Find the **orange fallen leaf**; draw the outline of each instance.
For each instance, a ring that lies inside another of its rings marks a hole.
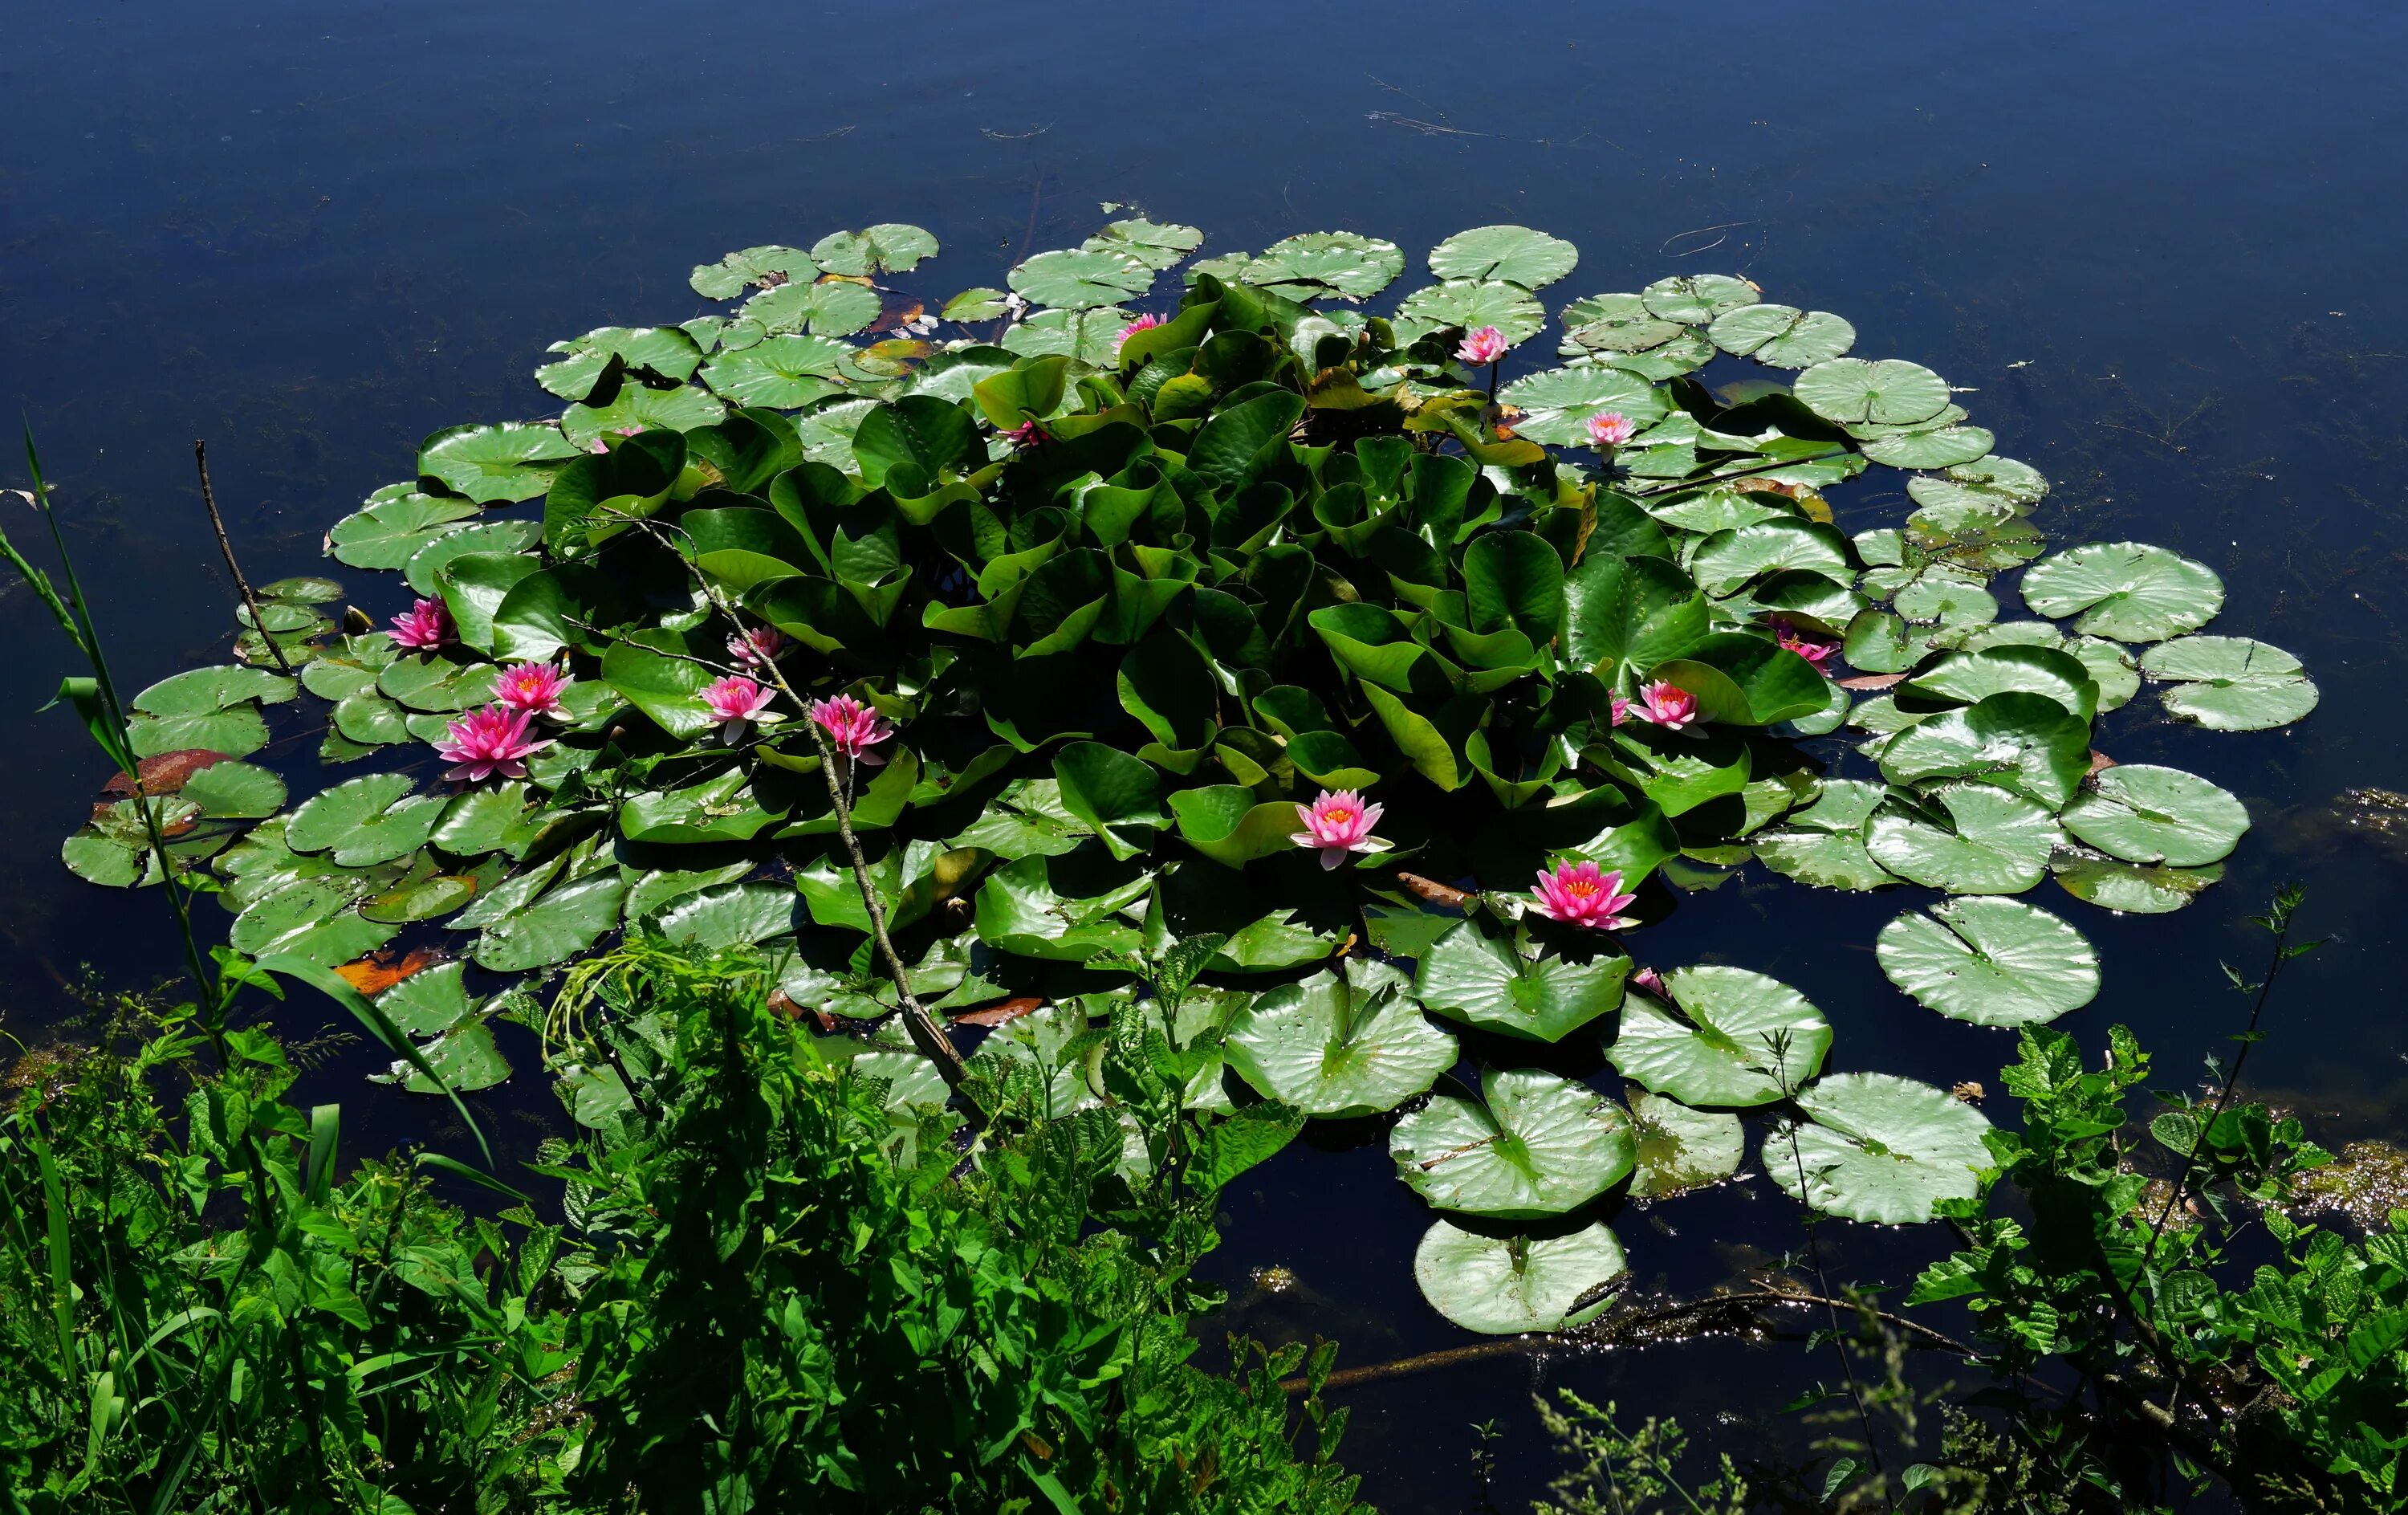
[[[144,793],[155,796],[179,793],[194,773],[230,758],[229,755],[210,749],[192,748],[162,753],[140,760],[136,768]],[[104,786],[104,793],[129,798],[134,792],[134,782],[122,772],[112,776]]]
[[[996,1005],[952,1017],[953,1023],[990,1027],[998,1026],[1031,1013],[1048,1003],[1040,997],[1019,997],[1005,1001]]]
[[[1874,690],[1889,688],[1903,681],[1908,675],[1903,672],[1857,675],[1835,681],[1841,688],[1852,690]]]
[[[442,952],[431,946],[419,946],[411,949],[395,961],[389,949],[380,949],[353,961],[337,966],[334,972],[364,995],[375,995],[417,974],[450,960]]]
[[[2090,762],[2088,772],[2093,775],[2108,768],[2117,766],[2116,760],[2095,749],[2090,752]]]

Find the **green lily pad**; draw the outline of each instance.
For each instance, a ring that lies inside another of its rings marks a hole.
[[[1731,275],[1673,275],[1649,284],[1641,294],[1647,309],[1657,316],[1693,325],[1707,326],[1728,312],[1758,302],[1761,293],[1750,281]]]
[[[531,902],[506,910],[481,931],[471,953],[480,965],[494,972],[517,972],[558,964],[589,949],[619,923],[627,883],[615,869],[606,869],[555,887]]]
[[[941,319],[967,324],[1001,319],[1010,314],[1012,309],[1006,291],[985,286],[981,286],[963,291],[953,297],[942,309]]]
[[[492,663],[453,661],[443,656],[414,654],[399,657],[378,674],[378,691],[414,712],[447,715],[475,708],[490,701],[496,669]]]
[[[2223,607],[2224,584],[2209,568],[2161,547],[2133,542],[2081,545],[2031,565],[2023,577],[2022,594],[2034,613],[2056,618],[2076,615],[2075,632],[2131,642],[2161,642],[2205,625]]]
[[[2014,894],[2029,888],[2042,878],[2062,834],[2047,807],[2017,794],[1983,783],[1958,783],[1938,788],[1928,809],[1893,801],[1875,813],[1867,825],[1866,848],[1870,857],[1887,871],[1910,881],[1957,894]]]
[[[2251,823],[2246,808],[2229,792],[2201,777],[2168,767],[2132,763],[2107,768],[2093,776],[2087,789],[2064,809],[2060,819],[2066,830],[2086,844],[2127,861],[2192,867],[2216,862],[2229,856]]]
[[[454,961],[438,964],[412,974],[375,996],[375,1003],[400,1032],[414,1037],[432,1037],[466,1019],[474,1011],[464,983],[466,963]]]
[[[356,868],[396,859],[413,852],[429,839],[448,802],[444,796],[412,794],[413,781],[405,773],[375,773],[350,780],[312,798],[294,812],[285,832],[285,842],[297,853],[325,852],[339,866]]]
[[[2086,851],[2059,857],[2051,867],[2061,888],[2086,902],[2122,914],[2168,914],[2185,907],[2207,887],[2221,880],[2224,870],[2220,863],[2193,869],[2131,863]]]
[[[1733,1113],[1697,1111],[1676,1101],[1634,1088],[1627,1092],[1636,1147],[1636,1167],[1628,1193],[1633,1200],[1661,1198],[1727,1179],[1736,1172],[1744,1156],[1744,1138],[1741,1118]]]
[[[1998,613],[1998,600],[1979,580],[1942,565],[1928,566],[1897,588],[1891,599],[1892,608],[1907,621],[1921,624],[1935,624],[1943,628],[1971,628],[1994,622]]]
[[[1024,1065],[1038,1074],[1043,1092],[1041,1118],[1058,1118],[1101,1104],[1101,1099],[1089,1082],[1084,1050],[1076,1046],[1088,1031],[1088,1015],[1080,1001],[1054,1003],[1006,1023],[982,1043],[969,1060],[974,1064],[1010,1061]]]
[[[494,787],[470,790],[456,797],[431,836],[432,843],[452,857],[466,858],[501,852],[514,858],[521,857],[544,829],[544,820],[536,813],[528,784],[512,780]]]
[[[404,566],[404,578],[420,597],[437,597],[443,586],[438,576],[442,567],[455,558],[473,554],[509,555],[525,553],[541,540],[541,524],[528,520],[484,522],[442,534],[417,549]]]
[[[1084,310],[1116,305],[1145,293],[1156,279],[1155,271],[1140,259],[1116,250],[1047,252],[1039,253],[1010,270],[1008,281],[1011,289],[1035,304],[1065,310]]]
[[[2082,663],[2100,689],[2098,711],[2102,714],[2123,707],[2139,690],[2141,680],[2140,666],[2128,649],[2117,642],[2100,638],[2085,637],[2070,639],[2065,650]]]
[[[1922,475],[1908,482],[1909,494],[1920,507],[1929,510],[1996,510],[2026,513],[2050,491],[2047,481],[2035,469],[2016,460],[1991,455],[1977,461],[1948,468],[1943,476]]]
[[[2167,711],[2177,718],[2218,730],[2258,730],[2276,728],[2302,718],[2315,708],[2320,695],[2297,658],[2281,649],[2252,639],[2216,636],[2188,636],[2160,643],[2141,656],[2140,671],[2169,685],[2162,697]]]
[[[1033,357],[1060,354],[1099,367],[1111,365],[1117,358],[1124,330],[1134,318],[1130,311],[1116,305],[1086,310],[1047,310],[1010,327],[1001,339],[1004,349],[1022,356]]]
[[[1450,1321],[1468,1330],[1493,1335],[1567,1330],[1592,1320],[1612,1305],[1629,1271],[1621,1246],[1602,1221],[1559,1237],[1493,1236],[1465,1230],[1442,1219],[1432,1226],[1416,1248],[1413,1271],[1426,1301]]]
[[[1979,1173],[1995,1163],[1983,1138],[1991,1124],[1977,1111],[1939,1089],[1884,1074],[1848,1074],[1827,1078],[1799,1096],[1798,1103],[1812,1123],[1782,1125],[1765,1138],[1764,1166],[1786,1192],[1825,1213],[1870,1223],[1906,1224],[1928,1221],[1941,1201],[1972,1198],[1979,1190]]]
[[[1474,330],[1488,326],[1497,327],[1509,342],[1520,342],[1536,336],[1544,325],[1544,311],[1539,301],[1520,285],[1507,282],[1455,281],[1416,290],[1402,302],[1396,315],[1398,340],[1410,340],[1445,326]]]
[[[61,858],[69,871],[86,881],[110,887],[131,887],[160,883],[165,875],[150,846],[149,830],[136,801],[130,799],[96,808],[93,817],[62,843]],[[180,795],[162,795],[150,798],[150,813],[164,834],[192,825],[198,814],[197,807]],[[170,842],[167,848],[180,872],[188,853]],[[222,831],[214,838],[214,846],[223,846],[232,839]]]
[[[726,253],[719,263],[695,267],[689,278],[695,291],[708,299],[722,300],[734,298],[749,286],[816,279],[820,269],[808,253],[791,247],[766,245]]]
[[[498,1085],[510,1075],[510,1066],[495,1044],[490,1024],[481,1018],[458,1024],[418,1050],[423,1060],[442,1081],[440,1086],[405,1061],[396,1061],[384,1077],[398,1080],[408,1092],[426,1094],[472,1092]]]
[[[2014,691],[1988,695],[1972,705],[1942,712],[1902,730],[1884,750],[1879,760],[1884,775],[1896,784],[1915,784],[1937,778],[1980,778],[2028,795],[2054,810],[2068,803],[2089,768],[2089,725],[2048,695]]]
[[[1714,319],[1707,333],[1717,347],[1735,355],[1753,357],[1770,366],[1788,368],[1803,368],[1842,356],[1853,347],[1856,334],[1852,325],[1835,314],[1772,304],[1750,304],[1730,310]]]
[[[1300,303],[1331,296],[1359,301],[1378,294],[1398,277],[1406,262],[1402,250],[1393,242],[1351,232],[1319,232],[1289,237],[1272,245],[1250,262],[1239,276],[1242,281]]]
[[[1499,403],[1516,408],[1523,413],[1512,422],[1515,435],[1549,445],[1588,446],[1586,424],[1593,415],[1616,411],[1641,426],[1664,413],[1666,402],[1661,392],[1641,378],[1620,369],[1599,366],[1574,366],[1547,370],[1514,381],[1499,391]]]
[[[2091,1002],[2100,987],[2099,953],[2079,931],[2050,913],[2016,901],[1977,897],[1946,901],[1933,906],[1928,916],[1905,912],[1885,926],[1876,944],[1876,957],[1890,981],[1925,1006],[1949,1017],[1981,1025],[2009,1027],[2045,1022]]]
[[[1972,704],[1998,693],[2018,692],[2045,696],[2073,715],[2086,719],[2096,709],[2100,692],[2082,660],[2052,647],[2010,644],[1968,651],[1947,651],[1923,668],[1902,687],[1916,695]]]
[[[1811,803],[1791,813],[1783,830],[1760,833],[1751,840],[1757,858],[1777,873],[1814,887],[1863,891],[1886,887],[1899,881],[1872,860],[1864,846],[1864,825],[1883,799],[1883,786],[1855,780],[1826,780]]]
[[[1481,1101],[1441,1089],[1427,1104],[1399,1118],[1390,1134],[1389,1152],[1403,1181],[1439,1210],[1506,1219],[1532,1219],[1565,1214],[1593,1200],[1633,1169],[1636,1148],[1628,1117],[1612,1100],[1574,1080],[1539,1070],[1491,1069],[1483,1070]]]
[[[1641,296],[1635,294],[1607,294],[1576,299],[1564,309],[1559,316],[1566,332],[1566,345],[1576,354],[1627,354],[1649,352],[1687,334],[1691,329],[1681,323],[1666,320],[1648,310]]]
[[[1519,955],[1509,938],[1484,931],[1478,923],[1466,919],[1443,932],[1419,960],[1415,992],[1429,1010],[1452,1019],[1516,1037],[1552,1043],[1612,1010],[1620,1003],[1630,960],[1619,955],[1601,957],[1582,964],[1556,956],[1531,960]]]
[[[752,945],[792,933],[800,901],[794,887],[764,883],[732,883],[706,888],[678,900],[656,916],[657,927],[668,940],[690,943],[708,951]]]
[[[628,434],[660,430],[689,431],[720,424],[725,417],[725,406],[715,397],[692,383],[661,390],[637,384],[624,384],[609,404],[600,407],[575,404],[563,412],[562,430],[580,452],[590,451],[593,443],[608,434]]]
[[[1863,454],[1873,461],[1898,468],[1929,469],[1973,461],[1988,454],[1995,442],[1995,435],[1985,427],[1953,425],[1930,428],[1904,431],[1865,441]]]
[[[565,400],[581,402],[587,399],[615,357],[626,369],[647,369],[674,383],[689,378],[702,360],[702,350],[692,335],[678,327],[600,327],[570,340],[553,343],[547,351],[564,355],[537,368],[533,377],[548,391]]]
[[[180,791],[183,799],[197,807],[201,817],[212,819],[263,819],[276,814],[286,801],[287,788],[284,780],[272,771],[241,761],[217,762],[192,774]]]
[[[878,224],[857,232],[840,231],[823,238],[810,249],[810,257],[826,272],[860,277],[882,273],[911,272],[923,259],[936,256],[940,249],[937,238],[924,228],[907,224]]]
[[[375,570],[398,569],[429,541],[478,514],[480,508],[474,500],[417,493],[414,485],[396,483],[375,492],[361,510],[336,523],[326,535],[333,556],[349,566]]]
[[[1572,243],[1524,226],[1498,224],[1456,233],[1433,249],[1427,259],[1431,274],[1443,281],[1505,281],[1531,291],[1564,278],[1578,264],[1578,250]]]
[[[1664,974],[1666,991],[1678,1015],[1649,996],[1626,997],[1620,1032],[1605,1056],[1623,1075],[1648,1089],[1693,1105],[1746,1106],[1771,1103],[1803,1085],[1820,1068],[1832,1038],[1831,1027],[1820,1011],[1795,989],[1769,976],[1735,967],[1706,964]]]
[[[1822,418],[1845,425],[1913,426],[1931,419],[1949,406],[1947,382],[1928,368],[1902,360],[1870,360],[1842,357],[1817,364],[1800,372],[1793,390],[1797,398]]]
[[[357,912],[363,880],[356,875],[330,874],[294,880],[251,902],[236,918],[229,931],[229,943],[237,950],[256,956],[273,952],[300,957],[326,966],[354,960],[389,941],[400,929],[395,925],[368,921]]]
[[[780,335],[807,332],[824,339],[842,338],[865,331],[877,321],[882,305],[877,291],[848,280],[840,279],[816,282],[794,282],[762,291],[745,302],[738,318],[757,324],[769,340]]]
[[[715,393],[740,405],[794,409],[839,391],[843,386],[838,376],[840,364],[853,349],[826,336],[781,335],[738,351],[715,356],[701,371],[702,380]]]
[[[2046,540],[2030,522],[2007,504],[1963,506],[1945,504],[1922,508],[1909,517],[1903,536],[1925,559],[1974,572],[1991,572],[2013,568],[2039,556]]]
[[[1089,238],[1082,250],[1116,252],[1136,258],[1157,271],[1170,268],[1202,245],[1206,236],[1199,228],[1173,224],[1156,224],[1142,217],[1109,223],[1097,236]]]
[[[1347,960],[1344,978],[1326,970],[1296,984],[1283,985],[1259,996],[1232,1020],[1226,1037],[1228,1062],[1257,1092],[1314,1117],[1353,1117],[1387,1111],[1426,1089],[1457,1060],[1456,1039],[1425,1017],[1403,974],[1391,966],[1359,959]]]
[[[458,874],[431,874],[363,901],[359,912],[367,920],[396,926],[441,918],[471,901],[479,887],[473,878]]]
[[[982,885],[975,902],[975,923],[980,939],[998,950],[1019,956],[1082,963],[1099,953],[1135,951],[1141,944],[1140,932],[1117,912],[1145,891],[1145,875],[1092,899],[1067,899],[1054,891],[1047,856],[1031,854],[995,871]]]
[[[293,700],[297,688],[295,680],[262,670],[236,665],[218,665],[179,672],[145,688],[132,700],[127,736],[136,757],[145,758],[185,749],[205,748],[235,758],[245,757],[266,745],[267,731],[258,705]]]
[[[511,502],[534,498],[545,492],[558,468],[578,454],[580,444],[551,424],[506,423],[452,426],[431,434],[421,445],[417,467],[421,476],[436,479],[457,494],[480,503]]]

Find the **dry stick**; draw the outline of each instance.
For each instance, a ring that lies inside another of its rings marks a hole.
[[[873,937],[900,997],[901,1012],[908,1033],[920,1051],[933,1061],[951,1089],[959,1088],[967,1073],[960,1054],[911,991],[907,969],[890,938],[884,911],[871,879],[866,856],[852,827],[852,807],[836,772],[836,756],[817,722],[810,717],[810,709],[772,659],[764,659],[767,674],[799,712],[820,757],[823,773],[858,890],[864,901]],[[744,625],[718,587],[697,568],[695,576],[716,609],[741,631]],[[655,539],[677,550],[654,530]]]
[[[215,500],[206,459],[205,440],[195,440],[194,454],[204,502],[226,563],[237,588],[251,613],[252,627],[261,635],[280,671],[290,676],[293,670],[265,621],[258,602],[240,568]]]

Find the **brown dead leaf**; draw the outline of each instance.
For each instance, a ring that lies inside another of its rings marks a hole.
[[[909,303],[883,309],[874,329],[884,331],[900,331],[920,320],[924,313],[923,302],[913,301]]]
[[[230,760],[229,755],[208,748],[178,749],[139,760],[137,771],[144,793],[155,796],[179,793],[193,774],[219,762]],[[122,772],[111,776],[103,792],[122,798],[134,794],[134,783]]]
[[[390,949],[378,949],[354,961],[337,966],[334,971],[363,995],[375,995],[421,972],[449,960],[447,956],[432,946],[419,946],[395,960]]]
[[[818,281],[822,284],[839,281],[853,283],[873,289],[877,287],[873,280],[867,277],[828,273],[822,275]]]
[[[988,1007],[951,1017],[952,1023],[991,1027],[998,1026],[1029,1014],[1043,1006],[1048,1002],[1040,997],[1017,997]]]
[[[1429,902],[1451,908],[1462,908],[1473,898],[1469,892],[1410,873],[1399,873],[1397,876],[1400,885],[1410,892]]]
[[[2117,765],[2116,760],[2094,749],[2090,754],[2090,765],[2087,773],[2094,775],[2104,770]]]
[[[1903,672],[1856,675],[1835,681],[1841,688],[1852,690],[1877,690],[1890,688],[1910,676]]]

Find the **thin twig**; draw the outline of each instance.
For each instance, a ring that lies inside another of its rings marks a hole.
[[[252,627],[261,635],[280,671],[289,676],[293,671],[272,631],[266,626],[259,603],[240,568],[216,502],[207,464],[205,440],[195,440],[194,454],[204,502],[226,563],[241,596],[251,613]]]

